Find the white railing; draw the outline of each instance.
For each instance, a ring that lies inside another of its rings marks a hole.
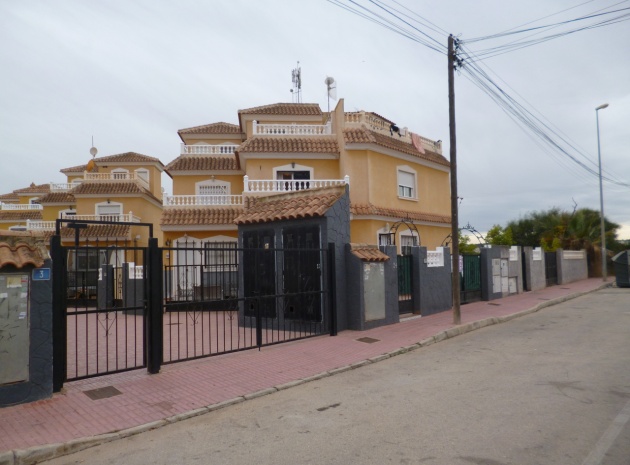
[[[236,206],[243,205],[243,199],[242,195],[170,195],[165,196],[163,205],[167,207],[170,206],[219,206],[223,205],[232,206]]]
[[[91,182],[100,182],[123,181],[133,181],[137,182],[147,189],[149,189],[149,185],[146,179],[145,179],[136,173],[132,172],[121,172],[101,173],[97,172],[95,173],[86,171],[84,174],[84,180]]]
[[[328,187],[340,186],[349,184],[349,176],[346,175],[343,180],[322,180],[318,179],[300,180],[249,180],[247,174],[244,178],[244,192],[250,193],[263,192],[286,192]]]
[[[532,260],[535,261],[541,261],[542,259],[542,250],[539,246],[538,248],[534,248],[532,251]]]
[[[27,219],[26,229],[30,231],[36,231],[55,230],[55,221],[28,220]]]
[[[77,183],[51,183],[53,182],[49,183],[51,192],[67,192],[69,191],[78,185]]]
[[[443,248],[439,248],[434,251],[427,251],[427,267],[444,267],[444,252]]]
[[[207,144],[187,145],[183,143],[181,145],[181,154],[202,155],[227,155],[234,154],[236,149],[237,149],[238,145],[211,145]]]
[[[391,128],[391,123],[383,119],[372,113],[361,111],[345,113],[344,119],[346,127],[358,126],[365,125],[371,130],[388,135],[394,138],[403,140],[408,143],[412,143],[411,133],[405,127],[398,128],[398,132],[394,132]],[[442,145],[441,141],[434,141],[425,137],[419,136],[421,145],[424,149],[441,154],[442,152]]]
[[[585,250],[573,251],[568,250],[568,251],[563,250],[563,259],[567,260],[578,259],[583,259],[585,258],[584,251]]]
[[[23,211],[38,210],[42,210],[43,206],[39,204],[12,204],[2,203],[0,209],[4,211]]]
[[[332,125],[330,121],[323,125],[307,124],[260,124],[255,121],[253,123],[253,135],[292,136],[290,135],[301,136],[311,136],[328,135],[332,134]]]

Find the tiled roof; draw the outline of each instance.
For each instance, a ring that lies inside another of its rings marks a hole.
[[[450,167],[450,163],[446,158],[439,154],[426,150],[424,154],[420,153],[413,145],[402,140],[364,128],[350,128],[344,130],[344,137],[346,144],[353,144],[370,143],[394,150],[439,164]]]
[[[241,134],[240,128],[238,125],[222,122],[219,122],[211,124],[187,128],[178,130],[178,134]]]
[[[71,193],[67,192],[52,192],[45,195],[39,199],[39,204],[60,203],[75,203],[75,198]]]
[[[160,160],[156,158],[133,152],[128,152],[124,153],[102,157],[98,157],[94,159],[97,165],[104,163],[118,162],[141,163],[152,162],[156,163],[161,164]]]
[[[265,197],[248,197],[244,213],[234,220],[238,224],[249,224],[302,218],[319,217],[323,216],[326,212],[345,192],[345,186],[331,188],[313,189]]]
[[[122,181],[124,182],[83,182],[73,189],[73,195],[103,195],[126,194],[150,194],[134,182]]]
[[[0,268],[10,265],[20,268],[30,264],[36,267],[41,267],[49,256],[43,241],[43,236],[33,234],[30,232],[16,232],[0,231]]]
[[[14,190],[14,194],[46,193],[50,192],[50,184],[46,183],[47,184],[35,185],[33,182],[29,187],[20,189]]]
[[[250,114],[273,115],[313,116],[323,115],[318,103],[317,104],[293,103],[277,103],[274,104],[245,109],[237,111],[240,114]]]
[[[15,221],[38,220],[42,219],[42,210],[6,210],[4,211],[0,211],[0,221]]]
[[[236,217],[243,213],[242,207],[195,207],[193,208],[168,208],[163,210],[160,222],[162,226],[208,225],[234,224]]]
[[[83,173],[81,172],[87,171],[87,164],[83,164],[85,165],[80,165],[61,169],[60,172],[66,174],[64,173],[76,172]]]
[[[9,193],[0,195],[0,202],[15,202],[19,201],[19,197],[14,193],[13,192]]]
[[[395,218],[402,218],[421,221],[450,224],[451,220],[450,216],[421,212],[380,207],[375,206],[371,204],[351,204],[350,208],[350,212],[355,215],[372,215],[385,216]]]
[[[180,156],[168,164],[165,168],[166,171],[202,171],[225,170],[238,170],[239,168],[238,162],[235,155],[206,156],[180,155]]]
[[[383,262],[389,260],[389,256],[379,250],[377,246],[373,245],[361,244],[350,244],[351,253],[363,261],[372,262]]]
[[[244,142],[237,150],[238,153],[250,152],[261,153],[330,153],[339,154],[339,147],[335,137],[330,137],[325,136],[321,137],[253,137]]]
[[[108,224],[88,224],[88,227],[79,229],[79,237],[84,239],[87,238],[94,240],[119,239],[130,239],[130,231],[131,227],[130,225]],[[60,231],[62,237],[66,238],[70,237],[75,238],[75,228],[62,227]]]

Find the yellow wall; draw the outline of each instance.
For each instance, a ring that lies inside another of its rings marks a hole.
[[[313,179],[340,179],[344,176],[339,174],[339,164],[337,160],[302,159],[297,157],[290,160],[280,159],[249,159],[245,168],[246,174],[252,180],[267,179],[274,179],[273,174],[273,169],[282,166],[291,165],[292,161],[297,165],[306,166],[313,169]],[[289,168],[291,171],[293,168]]]
[[[350,225],[351,243],[362,243],[376,245],[378,244],[378,233],[389,232],[389,229],[381,231],[381,229],[389,225],[390,229],[396,222],[396,218],[387,221],[379,220],[353,220]],[[420,238],[420,245],[430,250],[434,250],[438,247],[442,246],[443,241],[450,233],[450,223],[443,226],[416,225]],[[400,238],[400,234],[409,235],[409,228],[403,224],[397,230],[396,243],[399,247],[401,242]]]

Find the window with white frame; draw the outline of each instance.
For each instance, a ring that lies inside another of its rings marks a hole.
[[[204,242],[204,265],[207,270],[224,272],[225,271],[236,271],[238,263],[237,241],[232,238],[220,236]]]
[[[406,235],[401,234],[400,239],[401,253],[405,255],[411,254],[411,247],[418,245],[417,237],[414,235]]]
[[[95,214],[105,221],[118,221],[119,217],[123,213],[122,208],[123,207],[122,203],[112,202],[104,202],[95,205]]]
[[[417,180],[417,176],[416,171],[411,168],[407,166],[398,167],[397,173],[398,187],[398,195],[400,198],[411,199],[417,199],[417,190],[416,186]]]
[[[39,201],[39,197],[34,197],[29,199],[29,204],[37,204],[41,203]]]
[[[137,176],[137,177],[147,182],[148,184],[149,180],[149,173],[148,169],[142,168],[134,170]]]

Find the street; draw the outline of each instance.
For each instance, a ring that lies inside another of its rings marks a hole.
[[[608,288],[502,324],[491,326],[390,359],[262,397],[152,431],[46,462],[50,465],[63,464],[272,464],[347,464],[506,465],[629,465],[630,457],[630,289]]]

